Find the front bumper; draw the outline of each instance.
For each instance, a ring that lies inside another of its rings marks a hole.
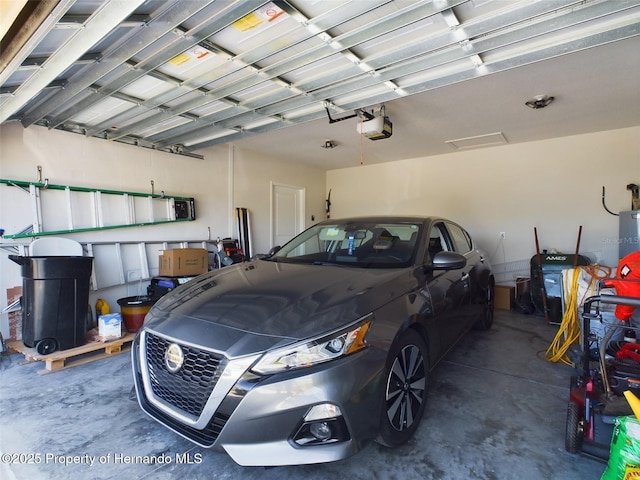
[[[199,417],[190,416],[155,397],[150,387],[139,335],[134,342],[132,350],[132,361],[136,391],[140,407],[154,419],[193,442],[205,447],[226,451],[236,463],[245,466],[271,466],[319,463],[340,460],[352,455],[377,436],[381,409],[382,390],[381,377],[385,359],[384,352],[370,347],[350,356],[321,365],[265,377],[257,376],[248,371],[248,365],[238,369],[231,359],[224,368],[236,371],[213,390],[209,401]],[[305,427],[305,418],[313,407],[322,404],[335,405],[341,414],[339,418],[329,420],[341,425],[341,435],[329,441],[302,445],[296,442],[296,435]]]

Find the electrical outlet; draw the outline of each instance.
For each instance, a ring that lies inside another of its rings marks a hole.
[[[500,238],[503,239],[506,237],[506,233],[504,232],[500,232]]]

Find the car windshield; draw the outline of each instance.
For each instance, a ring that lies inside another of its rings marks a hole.
[[[336,221],[334,222],[324,222],[308,229],[286,244],[269,259],[280,262],[315,264],[334,264],[372,268],[395,268],[408,266],[413,264],[421,223],[401,222],[375,222],[371,221],[345,222]]]

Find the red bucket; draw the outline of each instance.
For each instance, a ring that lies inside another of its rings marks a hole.
[[[146,315],[156,301],[146,296],[134,296],[118,299],[117,302],[119,305],[126,330],[131,333],[136,333],[141,328]]]

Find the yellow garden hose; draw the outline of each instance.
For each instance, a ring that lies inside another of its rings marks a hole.
[[[565,309],[562,321],[558,330],[553,340],[545,353],[545,359],[554,362],[562,362],[573,367],[573,364],[569,358],[567,352],[571,346],[580,342],[581,336],[581,330],[580,319],[578,314],[580,306],[585,298],[594,294],[598,280],[611,276],[611,268],[597,265],[590,265],[588,266],[580,266],[573,269],[573,273],[569,289],[565,284]],[[579,286],[581,274],[584,270],[590,277],[589,285],[584,294],[579,299]]]

